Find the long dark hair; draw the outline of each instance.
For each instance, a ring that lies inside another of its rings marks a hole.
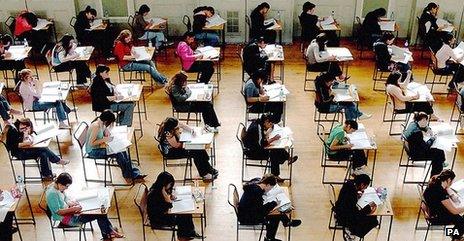
[[[194,15],[195,14],[202,11],[210,11],[213,16],[215,13],[215,11],[213,7],[209,6],[201,6],[196,8],[193,11]]]
[[[424,14],[427,12],[432,10],[432,9],[440,7],[436,4],[437,3],[431,2],[424,8],[423,13]]]
[[[140,6],[138,12],[135,13],[141,15],[142,15],[150,11],[150,7],[149,9],[148,5],[144,4]]]
[[[38,22],[38,18],[37,17],[34,13],[30,12],[25,12],[20,15],[20,16],[25,19],[26,19],[26,20],[32,27],[36,27]]]
[[[270,4],[266,2],[264,2],[260,4],[255,8],[255,11],[259,11],[258,12],[265,8],[271,9],[270,8]]]
[[[397,71],[393,71],[388,77],[386,81],[385,85],[390,85],[388,84],[394,85],[400,87],[398,81],[399,83],[399,81],[402,76],[402,74],[401,73]]]
[[[326,48],[326,43],[328,40],[327,35],[325,33],[321,33],[317,35],[315,40],[319,47],[319,51],[324,51]]]
[[[186,82],[188,77],[186,73],[182,71],[181,71],[177,73],[171,78],[171,79],[166,87],[166,89],[168,93],[172,93],[172,90],[174,86],[182,87],[185,83]]]
[[[439,174],[435,175],[431,177],[429,182],[429,186],[436,185],[441,185],[441,183],[449,179],[454,180],[455,176],[456,177],[455,173],[452,170],[446,169]]]
[[[160,125],[158,132],[158,137],[160,140],[160,142],[163,142],[166,137],[165,134],[167,132],[174,134],[173,132],[176,128],[178,126],[179,122],[176,118],[172,117],[167,117]]]
[[[165,172],[162,172],[158,175],[156,180],[152,185],[149,190],[150,194],[152,192],[157,195],[161,195],[163,187],[164,187],[170,184],[170,183],[174,184],[171,186],[174,186],[175,180],[173,176],[169,172],[163,171]],[[170,195],[172,192],[172,187],[167,191]]]
[[[112,110],[110,109],[106,109],[96,118],[92,121],[92,123],[99,119],[103,122],[106,127],[110,126],[110,125],[116,121],[116,117]]]
[[[316,5],[308,1],[309,2],[305,2],[302,7],[302,10],[305,14],[308,10],[312,10]]]
[[[90,14],[96,17],[97,15],[97,11],[90,6],[86,6],[86,8],[82,11],[85,13],[92,13]]]
[[[60,41],[61,46],[64,50],[65,52],[65,56],[67,56],[68,55],[70,50],[71,50],[72,46],[69,45],[74,41],[74,37],[71,35],[66,34],[66,35],[63,36]]]
[[[108,83],[112,84],[109,78],[107,79],[103,79],[100,74],[105,72],[109,72],[110,70],[111,69],[107,66],[102,64],[99,64],[96,69],[95,74],[95,78],[94,76],[93,82],[98,81],[108,82]]]

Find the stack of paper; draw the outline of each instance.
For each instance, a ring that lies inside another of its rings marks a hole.
[[[436,138],[431,147],[439,149],[445,151],[451,151],[453,147],[456,147],[456,143],[460,142],[459,141],[454,133],[453,129],[449,123],[445,123],[441,122],[443,123],[432,123],[429,125],[432,130],[432,131]],[[424,136],[424,141],[427,141],[430,137],[431,136]]]
[[[134,84],[130,84],[130,83],[128,84],[120,84],[116,85],[115,90],[118,96],[122,96],[123,97],[114,101],[116,102],[120,102],[132,97],[137,94],[136,85]]]
[[[358,130],[350,134],[346,134],[349,139],[349,143],[353,144],[353,147],[350,149],[361,149],[359,150],[372,149],[374,146],[374,144],[371,144],[371,140],[367,134],[363,124],[359,122]]]
[[[177,213],[193,211],[195,210],[195,202],[193,198],[191,186],[177,186],[176,188],[175,186],[175,191],[176,199],[172,202],[173,206],[170,211],[170,213]]]
[[[328,47],[326,51],[328,55],[332,56],[336,56],[336,59],[339,61],[348,61],[353,60],[353,57],[349,49],[344,47]]]
[[[207,22],[205,27],[208,28],[215,26],[219,26],[226,23],[227,21],[225,20],[217,14],[216,14],[209,18],[208,17]]]
[[[13,45],[15,46],[10,46],[7,51],[11,53],[11,57],[10,58],[17,61],[22,60],[27,57],[28,50],[27,52],[26,48],[22,45]]]
[[[59,129],[56,125],[55,123],[48,123],[42,126],[37,126],[35,129],[35,134],[31,135],[33,136],[33,144],[36,144],[54,137],[58,135],[59,135]]]
[[[453,51],[458,58],[461,58],[464,54],[464,43],[462,40],[457,47],[453,49]],[[459,62],[463,65],[464,65],[464,59],[463,61]]]
[[[446,20],[441,18],[437,18],[436,25],[437,23],[438,27],[445,27],[441,30],[443,31],[450,32],[454,31],[454,26],[451,24]]]
[[[391,32],[395,31],[395,21],[380,21],[378,22],[382,31],[387,31]]]
[[[289,198],[284,191],[277,183],[273,188],[263,195],[264,204],[265,203],[267,203],[275,201],[276,202],[280,205],[277,206],[277,208],[282,206],[291,204],[291,202]]]
[[[460,197],[464,198],[464,179],[461,179],[457,181],[452,184],[450,188],[456,192]]]
[[[107,150],[108,154],[113,154],[121,152],[126,151],[128,147],[132,144],[130,140],[128,140],[128,130],[127,126],[114,126],[111,130],[111,136],[114,138],[109,142],[107,144]]]
[[[3,199],[4,200],[0,201],[0,222],[3,222],[9,210],[14,204],[15,200],[12,195],[9,191],[4,191],[1,193],[1,197],[3,197]]]
[[[430,91],[426,85],[417,83],[415,82],[410,82],[407,86],[406,91],[406,95],[409,96],[413,96],[419,93],[419,99],[414,101],[420,102],[433,101],[434,101],[433,95],[430,92]]]
[[[133,46],[131,52],[134,57],[136,61],[147,61],[151,60],[151,58],[150,54],[149,54],[144,46],[136,46],[138,47]]]
[[[39,31],[37,30],[41,30],[47,27],[47,25],[49,25],[53,23],[51,22],[46,19],[38,18],[37,26],[32,29]]]
[[[162,25],[160,24],[164,24],[168,21],[165,19],[156,17],[151,19],[150,18],[150,22],[155,26]]]
[[[188,88],[190,89],[191,93],[191,94],[187,100],[188,101],[210,101],[212,97],[213,91],[213,86],[210,84],[199,83],[197,84],[188,84]]]
[[[92,21],[91,24],[90,29],[92,30],[97,28],[101,26],[103,22],[102,19],[96,19]]]
[[[214,59],[219,58],[219,51],[213,47],[211,46],[206,46],[204,47],[200,47],[196,49],[197,54],[198,53],[201,53],[203,55],[203,59]]]
[[[263,87],[266,93],[266,95],[268,95],[270,100],[277,99],[281,98],[281,93],[283,93],[282,99],[283,98],[285,98],[289,93],[288,89],[285,86],[278,83],[273,83],[275,84],[268,85],[264,85]]]
[[[205,132],[202,127],[194,127],[194,134],[188,131],[183,131],[180,136],[179,141],[182,142],[186,142],[190,144],[201,144],[203,145],[212,143],[214,137],[214,133],[209,132]]]
[[[267,44],[265,48],[264,47],[264,51],[269,58],[270,59],[283,59],[283,49],[281,45],[271,44]]]
[[[411,60],[412,60],[412,53],[407,49],[401,48],[397,46],[393,45],[389,47],[390,48],[392,52],[392,61],[399,62],[406,64]]]
[[[271,146],[275,148],[284,148],[291,147],[293,144],[293,134],[292,130],[288,127],[282,127],[276,124],[274,124],[273,128],[267,135],[268,138],[271,138],[279,134],[280,138],[272,143]]]
[[[97,189],[92,189],[76,192],[71,195],[75,197],[75,201],[77,201],[82,208],[82,211],[88,211],[93,210],[100,209],[103,204],[107,209],[111,204],[111,200],[109,196],[109,192],[108,188],[99,188]]]
[[[382,204],[382,202],[379,198],[376,191],[373,187],[369,187],[365,189],[361,197],[358,199],[357,206],[361,209],[368,205],[370,204],[368,203],[374,202],[377,206]]]
[[[324,19],[318,22],[323,30],[337,30],[338,28],[335,22],[335,21],[332,16],[328,16],[330,17],[324,17]]]

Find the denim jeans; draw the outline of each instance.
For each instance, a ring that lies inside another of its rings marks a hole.
[[[47,110],[51,108],[55,108],[56,110],[57,115],[59,122],[67,120],[67,113],[71,112],[70,111],[70,109],[63,101],[49,102],[40,102],[36,100],[36,101],[33,102],[33,110],[42,111],[43,109],[43,111]]]
[[[164,33],[162,32],[146,31],[143,36],[138,39],[141,40],[148,40],[152,42],[157,49],[162,45],[162,43],[166,41],[166,39]]]
[[[115,103],[111,104],[110,109],[114,111],[119,113],[118,116],[118,123],[119,125],[123,125],[132,126],[133,118],[133,113],[135,105],[135,103],[131,102],[128,102],[124,103]]]
[[[101,232],[104,239],[106,238],[112,233],[113,229],[112,225],[107,216],[108,215],[81,215],[77,216],[77,222],[83,224],[91,222],[95,220],[97,220],[97,222]]]
[[[203,33],[198,33],[195,35],[195,39],[202,42],[206,46],[218,46],[219,42],[219,37],[217,33],[209,32],[201,32]]]
[[[364,114],[358,110],[357,105],[353,102],[340,102],[337,104],[331,104],[329,108],[329,112],[337,112],[343,109],[345,110],[345,119],[348,120],[355,120]]]
[[[126,151],[113,154],[108,155],[106,149],[102,148],[97,148],[99,149],[94,149],[88,153],[88,154],[90,158],[103,159],[108,158],[106,157],[116,158],[116,162],[117,162],[122,171],[122,174],[124,178],[136,178],[139,174],[140,176],[140,171],[137,167],[133,167],[132,163]]]
[[[0,96],[0,114],[1,118],[5,121],[10,119],[9,110],[11,109],[9,104],[5,97],[1,95]]]
[[[141,61],[137,62],[129,62],[131,63],[125,65],[122,69],[126,71],[142,71],[150,73],[151,77],[157,82],[163,84],[167,83],[167,78],[163,75],[158,72],[153,61]]]
[[[60,157],[59,157],[55,154],[48,148],[29,148],[27,149],[21,149],[17,152],[12,154],[19,159],[34,159],[38,158],[40,163],[40,172],[42,177],[47,177],[52,175],[52,168],[49,162],[56,163],[60,161]]]

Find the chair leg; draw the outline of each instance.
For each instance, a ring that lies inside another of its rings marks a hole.
[[[424,239],[424,241],[428,240],[427,239],[428,234],[430,227],[430,226],[431,225],[427,224],[427,228],[426,233]]]

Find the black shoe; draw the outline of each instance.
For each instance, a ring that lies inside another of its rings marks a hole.
[[[201,239],[204,237],[196,232],[193,233],[193,234],[189,236],[189,238],[196,239]]]
[[[218,170],[213,168],[212,171],[213,176],[214,175],[218,175],[219,174]]]
[[[135,180],[140,180],[145,178],[146,177],[148,176],[145,174],[140,174],[133,179]]]
[[[269,238],[265,237],[264,240],[265,241],[282,241],[282,240],[274,238]]]
[[[18,228],[16,227],[12,227],[11,230],[11,234],[13,234],[17,232],[18,232]]]
[[[301,225],[302,221],[298,219],[294,219],[292,220],[287,223],[283,223],[283,226],[286,227],[290,226],[293,227],[299,227],[297,226]]]
[[[288,165],[292,164],[298,160],[298,156],[293,156],[291,160],[289,160]]]

